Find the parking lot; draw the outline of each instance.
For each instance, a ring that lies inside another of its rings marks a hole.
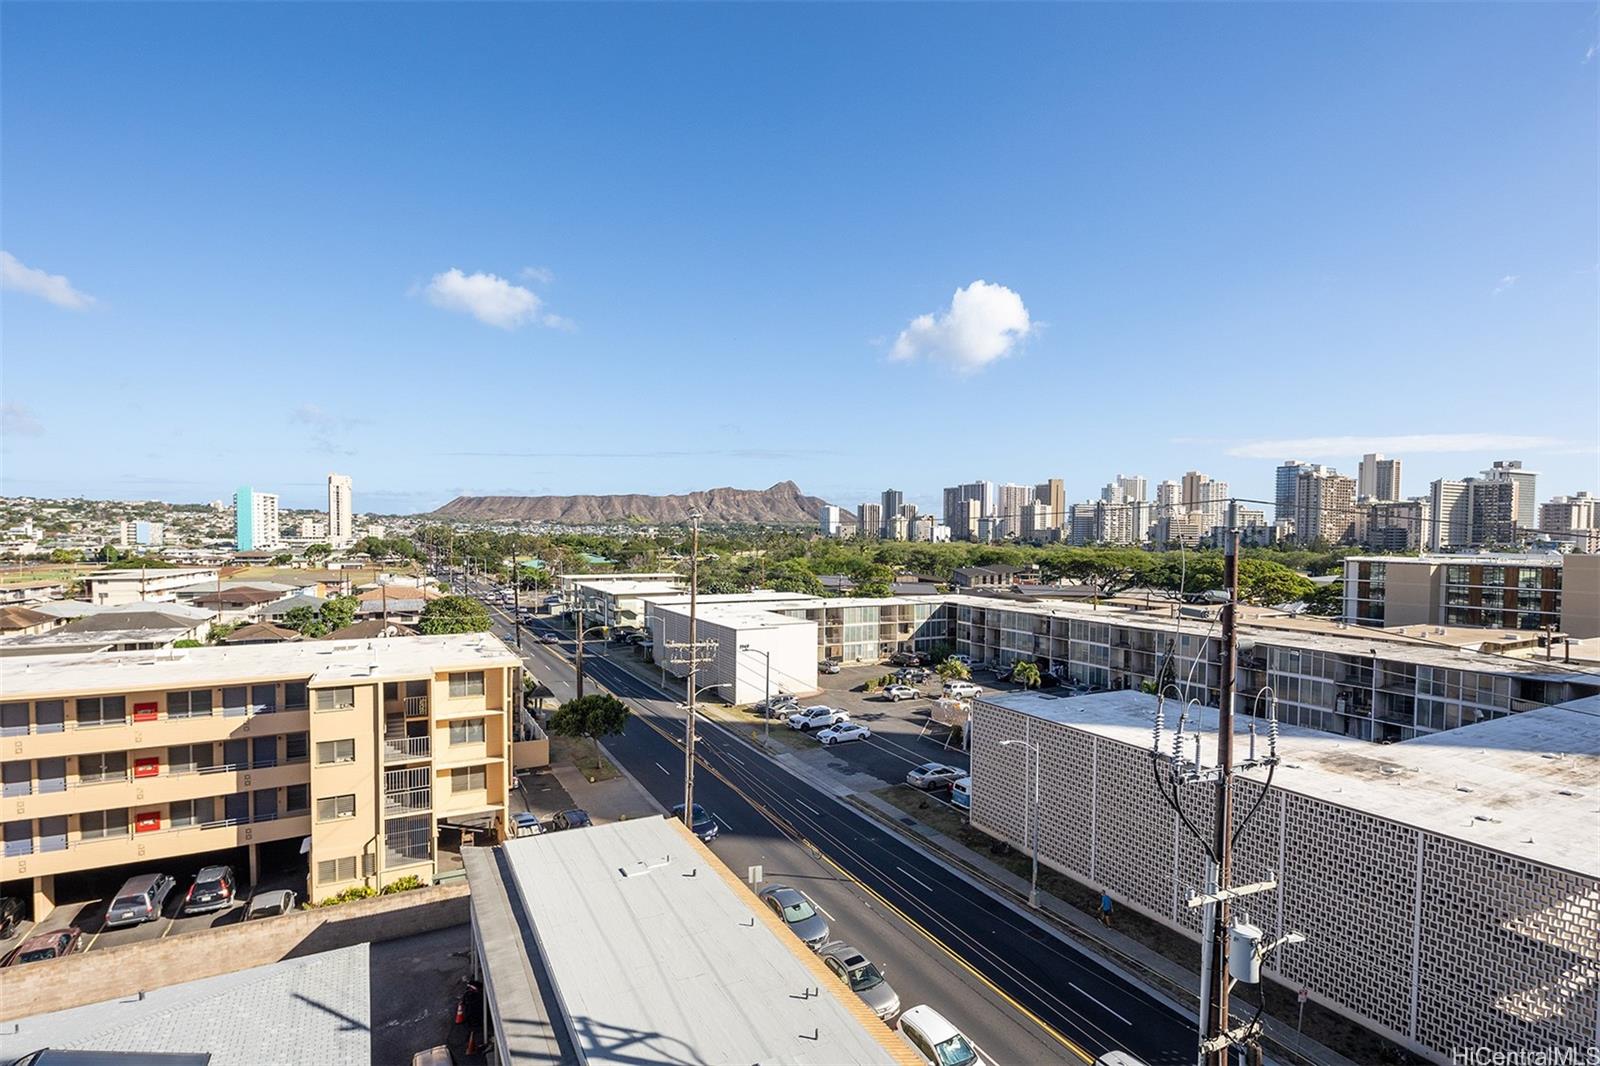
[[[12,936],[0,944],[0,953],[8,954],[36,931],[74,926],[83,931],[79,951],[98,950],[241,922],[250,898],[257,892],[288,888],[301,898],[305,892],[306,872],[303,859],[298,856],[298,841],[285,841],[276,850],[263,845],[261,882],[253,886],[248,883],[248,856],[243,848],[189,857],[152,869],[136,865],[91,871],[58,881],[58,904],[41,922],[23,922]],[[158,918],[131,926],[104,928],[107,908],[122,884],[133,875],[154,872],[167,873],[176,879]],[[206,913],[182,914],[184,899],[200,868],[212,864],[233,866],[238,890],[230,906]]]

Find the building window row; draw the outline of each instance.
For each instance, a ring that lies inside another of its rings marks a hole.
[[[165,692],[164,697],[115,695],[84,697],[73,700],[72,721],[76,729],[110,726],[157,720],[164,716],[169,719],[207,718],[218,712],[231,717],[307,709],[307,687],[305,681]],[[43,700],[30,703],[21,701],[0,704],[0,736],[60,732],[66,727],[66,700]]]
[[[485,685],[484,674],[481,670],[472,672],[452,673],[448,674],[449,698],[480,697],[485,694]]]
[[[317,821],[323,822],[354,818],[356,811],[356,798],[354,793],[317,798]]]

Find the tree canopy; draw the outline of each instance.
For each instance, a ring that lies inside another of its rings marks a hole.
[[[491,619],[484,605],[471,597],[452,595],[429,601],[421,613],[418,626],[419,632],[426,635],[483,632],[491,630]]]
[[[1012,671],[1012,680],[1027,689],[1031,689],[1039,684],[1041,675],[1038,667],[1034,662],[1024,660],[1014,663]]]

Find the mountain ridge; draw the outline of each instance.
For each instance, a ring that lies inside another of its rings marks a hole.
[[[613,494],[558,496],[459,496],[432,512],[435,517],[479,521],[531,521],[578,525],[625,521],[635,519],[662,524],[687,522],[691,511],[699,510],[705,523],[783,524],[787,525],[816,524],[826,500],[805,494],[789,479],[763,490],[722,487],[679,495]]]

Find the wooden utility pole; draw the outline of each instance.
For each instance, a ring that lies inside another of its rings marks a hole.
[[[1222,609],[1221,625],[1222,637],[1219,710],[1216,758],[1217,764],[1214,835],[1218,889],[1229,889],[1232,884],[1231,870],[1233,823],[1231,780],[1233,765],[1232,742],[1237,658],[1236,605],[1238,597],[1238,531],[1231,519],[1226,534],[1224,564],[1224,587],[1227,597]],[[1229,955],[1229,902],[1225,897],[1212,908],[1213,924],[1208,932],[1211,938],[1210,1006],[1206,1039],[1220,1038],[1229,1031],[1228,959]],[[1214,1066],[1228,1066],[1229,1045],[1225,1042],[1209,1056]]]
[[[694,510],[691,514],[691,569],[690,606],[688,626],[689,659],[687,679],[688,692],[685,743],[685,792],[683,822],[692,829],[695,763],[697,686],[697,669],[700,657],[697,633],[697,609],[699,512]]]

